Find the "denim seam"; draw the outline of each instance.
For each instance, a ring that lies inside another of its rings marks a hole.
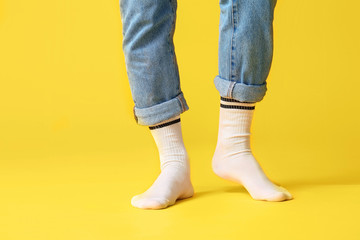
[[[135,105],[133,108],[133,113],[136,123],[138,123],[138,118],[135,113]]]
[[[232,35],[230,41],[230,54],[229,58],[230,56],[229,63],[230,63],[229,66],[229,74],[228,79],[232,80],[232,58],[233,42],[234,32],[234,28],[232,28]],[[234,20],[233,13],[233,0],[231,0],[232,2],[231,18],[231,22],[232,24]]]
[[[171,42],[170,44],[171,36],[174,26],[174,21],[175,15],[174,17],[175,13],[173,3],[173,1],[171,0],[169,0],[170,6],[172,13],[173,18],[171,24],[171,32],[170,30],[168,36],[167,40],[168,46],[170,50],[170,55],[173,56]],[[173,61],[174,63],[174,58]]]
[[[235,86],[236,82],[231,82],[229,86],[228,92],[227,96],[231,98],[233,97],[233,90]]]
[[[171,54],[173,63],[176,68],[178,68],[176,60],[175,49],[175,48],[174,44],[171,44],[170,41],[170,35],[175,33],[176,21],[177,0],[169,0],[171,6],[172,14],[173,12],[173,17],[171,25],[171,32],[169,34],[168,39],[169,49],[171,50],[170,53]],[[177,71],[178,73],[178,70]]]
[[[231,18],[231,23],[233,24],[231,40],[230,47],[230,61],[229,77],[231,84],[230,82],[229,88],[227,94],[227,96],[231,98],[233,89],[236,82],[236,79],[234,82],[232,81],[235,76],[233,74],[233,66],[235,65],[233,59],[234,61],[234,56],[233,56],[236,45],[235,46],[236,42],[235,43],[234,38],[236,27],[236,20],[235,16],[236,12],[236,5],[234,4],[234,0],[232,0]]]
[[[176,97],[180,103],[183,113],[185,110],[184,102],[183,104],[181,97],[180,99],[180,95],[179,95]]]
[[[236,41],[234,41],[236,28],[237,28],[237,20],[236,16],[237,12],[237,7],[236,3],[232,2],[232,22],[233,26],[232,30],[231,43],[230,65],[230,80],[234,80],[235,77],[237,77],[233,74],[234,70],[235,62],[234,64],[235,55],[234,57],[236,45]],[[236,82],[236,79],[235,80]]]

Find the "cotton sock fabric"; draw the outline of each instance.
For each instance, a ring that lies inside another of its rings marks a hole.
[[[217,143],[214,155],[212,161],[212,167],[215,174],[224,179],[243,185],[253,199],[267,201],[282,201],[294,198],[286,189],[271,182],[255,158],[250,147],[250,130],[255,108],[255,102],[240,102],[231,98],[227,98],[221,97],[220,102],[220,111],[218,135]]]
[[[135,207],[143,209],[162,209],[175,204],[177,199],[184,199],[193,196],[194,190],[190,178],[190,174],[189,157],[185,148],[183,141],[181,126],[180,115],[179,115],[155,125],[149,126],[151,133],[159,151],[161,172],[151,187],[147,189],[144,193],[134,196],[131,200],[131,204]]]

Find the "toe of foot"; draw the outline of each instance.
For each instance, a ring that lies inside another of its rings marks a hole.
[[[142,209],[160,209],[168,207],[170,204],[169,200],[165,199],[155,198],[141,198],[137,196],[134,196],[131,201],[131,204],[135,207]]]
[[[285,191],[286,192],[280,191],[278,192],[277,192],[263,196],[252,197],[256,200],[269,201],[282,201],[289,200],[293,198],[291,194],[289,192]]]

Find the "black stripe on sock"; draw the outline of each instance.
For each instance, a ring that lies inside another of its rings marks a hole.
[[[223,101],[230,102],[245,103],[255,103],[253,102],[242,102],[234,99],[221,97],[222,102]]]
[[[239,109],[250,110],[254,110],[255,108],[255,106],[246,106],[232,105],[228,105],[220,104],[220,107],[224,108],[233,109]]]
[[[164,127],[180,122],[180,118],[176,119],[172,121],[157,125],[153,126],[149,126],[150,131],[151,130],[160,128]]]

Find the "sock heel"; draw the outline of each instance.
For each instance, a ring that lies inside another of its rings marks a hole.
[[[187,189],[185,193],[181,194],[178,198],[179,199],[184,199],[192,197],[194,194],[194,189],[191,183],[189,181],[189,184],[186,189]]]

